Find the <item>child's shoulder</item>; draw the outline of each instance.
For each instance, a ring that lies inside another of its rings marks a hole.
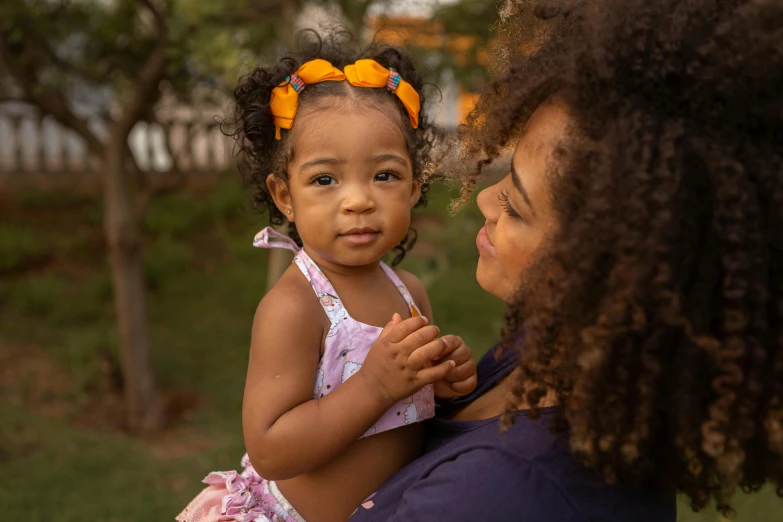
[[[408,271],[394,267],[393,269],[395,273],[407,288],[414,300],[418,303],[422,304],[429,301],[425,287],[418,277]]]
[[[294,324],[299,325],[316,323],[308,319],[320,317],[323,313],[311,285],[302,275],[296,266],[292,264],[284,273],[276,284],[267,292],[258,305],[255,317],[255,322],[271,322],[275,324]]]

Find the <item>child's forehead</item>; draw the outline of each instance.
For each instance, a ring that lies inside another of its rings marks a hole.
[[[392,104],[375,106],[364,103],[350,103],[327,104],[319,106],[303,107],[297,115],[293,128],[292,143],[297,160],[306,155],[317,154],[325,151],[350,157],[375,154],[379,151],[396,151],[410,161],[406,137],[401,125],[410,124],[401,118]]]

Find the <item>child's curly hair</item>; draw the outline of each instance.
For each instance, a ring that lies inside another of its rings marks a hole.
[[[611,481],[654,482],[686,492],[696,510],[715,500],[722,509],[737,486],[752,492],[768,481],[783,487],[783,3],[772,0],[563,0],[556,2],[513,2],[544,18],[566,13],[553,37],[530,55],[521,53],[510,60],[507,74],[491,85],[463,131],[469,151],[480,157],[479,168],[497,157],[540,104],[554,96],[561,101],[575,130],[555,153],[558,159],[548,180],[559,223],[557,234],[547,245],[535,289],[510,308],[507,330],[524,337],[520,375],[514,393],[535,407],[548,390],[555,392],[569,430],[572,450]]]
[[[385,104],[393,105],[399,113],[400,128],[405,135],[413,167],[413,178],[422,183],[420,200],[415,207],[426,205],[430,179],[428,169],[434,162],[433,158],[440,135],[424,110],[426,103],[424,85],[412,61],[402,50],[389,46],[372,46],[368,49],[356,52],[351,33],[337,28],[324,37],[309,29],[299,34],[300,51],[285,54],[276,64],[256,67],[251,73],[241,78],[234,92],[236,102],[232,133],[238,145],[237,157],[239,169],[245,181],[254,191],[253,202],[261,212],[268,211],[270,223],[278,227],[286,222],[285,217],[275,205],[266,183],[267,175],[274,174],[286,182],[291,147],[290,138],[297,125],[289,131],[282,129],[282,140],[275,139],[275,127],[269,105],[272,90],[283,82],[305,62],[318,58],[327,60],[339,70],[363,58],[370,58],[387,68],[394,68],[419,94],[422,108],[416,130],[410,125],[406,109],[394,93],[385,88],[356,88],[345,81],[316,83],[306,87],[299,96],[299,106],[313,104],[327,96],[342,96],[364,101],[376,107]],[[411,229],[401,243],[394,249],[396,254],[391,264],[398,264],[415,243],[415,231]],[[294,223],[289,223],[288,234],[301,247],[301,241]]]

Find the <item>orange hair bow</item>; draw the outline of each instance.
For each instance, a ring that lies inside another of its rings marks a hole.
[[[361,59],[350,65],[346,66],[344,70],[346,79],[354,86],[376,88],[384,86],[396,94],[407,110],[412,127],[417,129],[420,109],[420,98],[418,92],[393,69],[387,69],[374,60],[370,59]]]
[[[324,59],[314,59],[303,64],[286,80],[272,90],[270,106],[276,129],[275,139],[281,140],[280,128],[291,129],[298,107],[299,94],[306,85],[327,81],[341,81],[347,79],[353,86],[375,88],[385,87],[395,93],[407,110],[412,127],[417,129],[420,109],[420,98],[416,90],[393,69],[387,69],[372,59],[363,59],[345,67],[344,73]]]
[[[303,64],[288,78],[272,91],[270,102],[270,109],[274,118],[274,122],[276,129],[276,139],[281,140],[280,128],[291,129],[297,111],[299,94],[306,85],[327,81],[341,81],[345,79],[344,73],[325,60],[321,59],[314,59]]]

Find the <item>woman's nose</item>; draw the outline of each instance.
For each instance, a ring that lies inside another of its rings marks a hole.
[[[496,195],[498,188],[498,184],[488,187],[481,191],[477,197],[477,205],[487,221],[492,222],[497,222],[500,212],[499,204]]]
[[[354,185],[346,188],[346,191],[342,203],[342,210],[345,212],[360,213],[372,212],[375,208],[375,202],[368,187]]]

